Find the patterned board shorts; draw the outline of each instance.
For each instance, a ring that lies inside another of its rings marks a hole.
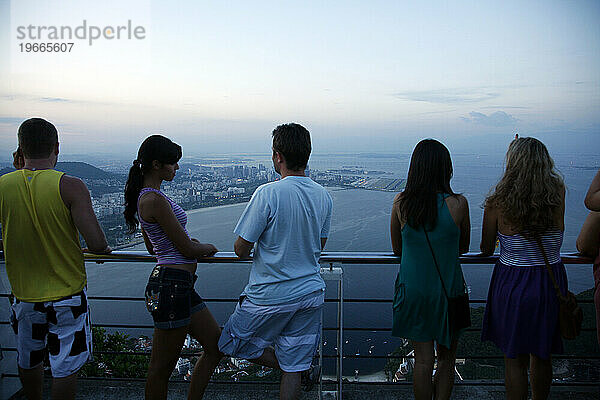
[[[12,310],[11,323],[17,337],[18,366],[24,369],[32,369],[42,364],[47,352],[53,377],[57,378],[66,377],[77,372],[92,355],[92,336],[90,316],[85,288],[79,293],[53,301],[32,303],[20,301],[11,296],[11,306]]]
[[[236,308],[234,312],[225,325],[218,344],[220,351],[227,355],[250,360],[260,357],[267,347],[274,346],[277,359],[282,370],[286,372],[300,372],[309,369],[321,339],[321,325],[324,296],[323,292],[319,291],[308,295],[292,303],[276,305],[256,305],[245,298]]]

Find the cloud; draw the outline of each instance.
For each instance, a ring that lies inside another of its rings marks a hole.
[[[493,99],[499,97],[499,93],[492,92],[481,89],[442,89],[444,90],[412,91],[398,92],[393,95],[396,97],[404,100],[442,104],[475,103]]]
[[[489,106],[479,107],[482,109],[530,109],[533,107],[525,106],[501,106],[495,105],[497,106]]]
[[[71,104],[92,105],[119,105],[119,103],[105,102],[98,101],[94,100],[89,100],[58,97],[32,95],[28,94],[18,94],[0,94],[0,100],[9,101],[33,102],[50,103],[67,103]]]
[[[518,120],[511,115],[503,111],[498,111],[488,115],[478,112],[473,111],[469,113],[469,117],[461,117],[462,120],[466,122],[471,123],[494,127],[502,127],[511,126],[515,125]]]
[[[457,109],[451,109],[447,110],[440,110],[423,112],[416,114],[419,115],[425,115],[440,114],[449,113],[457,111]]]
[[[56,97],[43,97],[21,94],[0,94],[0,99],[8,101],[25,101],[48,102],[77,102],[71,99]]]
[[[49,97],[42,97],[37,100],[44,102],[70,102],[71,100],[63,98]]]

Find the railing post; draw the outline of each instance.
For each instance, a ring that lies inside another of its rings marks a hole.
[[[334,394],[337,400],[342,400],[343,365],[343,280],[343,271],[341,263],[328,262],[328,263],[321,263],[321,275],[325,281],[332,281],[337,283],[338,306],[337,309],[337,329],[336,376],[336,382],[337,390],[331,394],[331,392],[322,390],[322,382],[320,382],[319,395],[319,399],[323,399],[323,394],[327,395]],[[322,349],[322,341],[321,339],[320,351],[319,355],[320,359],[319,363],[322,367],[323,350]]]

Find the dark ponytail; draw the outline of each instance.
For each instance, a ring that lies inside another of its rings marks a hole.
[[[125,209],[123,213],[127,224],[129,233],[134,233],[139,222],[136,217],[137,209],[137,200],[143,186],[143,175],[141,165],[138,160],[135,160],[133,165],[130,169],[125,187]]]
[[[178,162],[182,155],[182,151],[181,147],[164,136],[158,135],[152,135],[145,139],[141,145],[139,150],[137,159],[133,161],[133,165],[130,169],[126,184],[124,197],[125,201],[125,209],[123,214],[127,224],[129,233],[135,232],[139,223],[137,216],[137,204],[138,198],[143,187],[143,178],[145,173],[149,172],[152,168],[152,164],[155,160],[163,164],[174,164]]]
[[[405,188],[398,200],[401,213],[409,225],[418,230],[421,226],[428,230],[434,229],[437,223],[438,193],[455,195],[451,188],[450,183],[453,172],[450,154],[447,148],[437,140],[426,139],[419,142],[413,151],[411,159]]]

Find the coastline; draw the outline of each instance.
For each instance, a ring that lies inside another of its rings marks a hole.
[[[213,210],[218,209],[222,209],[234,207],[244,204],[248,204],[248,200],[243,202],[214,206],[205,207],[197,208],[185,211],[188,215],[195,214],[200,212],[204,212]]]
[[[241,204],[246,204],[250,201],[243,201],[240,202],[229,204],[213,206],[197,208],[186,210],[186,213],[189,215],[212,210],[229,208],[238,206]],[[363,188],[346,187],[338,186],[324,186],[327,190],[338,191],[354,189],[365,189]]]

